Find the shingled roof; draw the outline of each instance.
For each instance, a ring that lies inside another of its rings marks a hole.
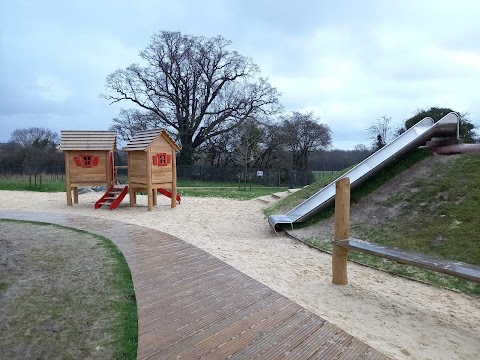
[[[144,130],[138,131],[122,150],[129,151],[146,150],[153,140],[157,138],[158,136],[163,135],[166,140],[176,151],[180,151],[180,147],[165,129],[153,129],[149,130]]]
[[[116,131],[75,131],[65,130],[61,132],[61,137],[60,150],[64,151],[69,150],[103,150],[107,151],[116,149]]]

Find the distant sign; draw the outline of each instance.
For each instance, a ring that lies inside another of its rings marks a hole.
[[[263,171],[259,170],[257,170],[257,176],[259,177],[263,177]]]

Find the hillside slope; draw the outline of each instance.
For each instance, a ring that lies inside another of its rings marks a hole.
[[[445,259],[461,261],[480,266],[480,154],[445,155],[432,155],[404,171],[352,205],[351,210],[351,235],[369,242],[391,246],[441,257]],[[333,220],[331,216],[310,226],[289,232],[294,236],[327,251],[328,245],[333,237]]]

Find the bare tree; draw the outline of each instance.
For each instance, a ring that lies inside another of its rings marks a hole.
[[[281,108],[278,102],[279,93],[266,79],[259,77],[259,68],[248,58],[227,49],[231,42],[220,36],[212,38],[197,37],[176,32],[162,31],[152,37],[150,45],[140,54],[146,65],[132,64],[124,70],[120,69],[109,75],[106,80],[107,93],[100,95],[112,103],[126,100],[153,114],[163,126],[174,129],[182,146],[182,151],[179,157],[179,163],[189,164],[193,162],[195,150],[210,138],[232,131],[248,118],[261,114],[274,114]]]
[[[235,152],[236,156],[235,157],[236,162],[241,165],[244,171],[243,176],[244,184],[245,188],[248,181],[248,170],[254,162],[260,151],[260,147],[259,144],[262,138],[262,132],[257,123],[253,120],[249,119],[244,124],[238,134],[238,141],[236,145]]]
[[[59,138],[57,133],[49,129],[46,129],[42,127],[29,127],[31,128],[18,129],[14,130],[10,137],[10,141],[17,143],[23,146],[31,145],[35,142],[40,142],[46,140],[53,143],[58,143]]]
[[[233,163],[235,156],[234,152],[235,152],[234,140],[230,133],[224,133],[213,137],[208,138],[205,142],[199,149],[205,156],[208,164],[213,167],[222,167],[227,166]]]
[[[255,126],[258,130],[256,141],[256,151],[250,153],[250,157],[253,156],[253,161],[250,161],[249,166],[263,169],[267,169],[283,161],[282,157],[283,153],[281,139],[280,126],[263,121],[262,123],[253,120],[244,122],[240,127],[233,132],[223,134],[210,138],[201,146],[201,150],[209,164],[216,167],[227,166],[238,161],[238,148],[241,141],[241,137],[247,129]]]
[[[302,113],[298,112],[293,112],[288,116],[284,117],[282,125],[283,142],[292,155],[293,161],[293,169],[298,170],[306,170],[307,168],[309,155],[312,151],[328,147],[331,143],[331,131],[328,125],[319,123],[319,118],[315,117],[313,112]]]
[[[115,130],[119,135],[121,139],[126,141],[130,140],[137,131],[151,129],[160,127],[162,124],[158,117],[156,117],[153,113],[144,111],[143,112],[137,109],[121,109],[118,118],[113,118],[113,123],[110,127],[110,130]]]
[[[392,118],[384,115],[376,120],[367,130],[368,134],[368,139],[372,140],[372,148],[374,151],[378,150],[387,144],[392,138],[393,133],[392,132],[392,128],[390,123]]]
[[[262,139],[259,145],[259,152],[256,160],[253,166],[258,167],[264,169],[270,168],[279,163],[284,162],[284,154],[282,140],[283,142],[282,127],[276,124],[262,124],[261,130],[262,132]]]
[[[59,137],[57,133],[51,130],[39,127],[30,127],[32,128],[18,129],[13,131],[10,138],[10,144],[17,144],[17,146],[12,145],[12,149],[16,149],[17,154],[14,155],[17,157],[21,156],[21,166],[30,167],[34,172],[38,167],[45,166],[60,165],[63,161],[63,156],[57,149]]]
[[[357,144],[356,146],[355,144],[354,151],[362,152],[364,152],[368,151],[368,147],[366,145],[362,144]]]

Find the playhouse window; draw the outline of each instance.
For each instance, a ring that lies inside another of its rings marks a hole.
[[[84,167],[92,167],[92,156],[88,155],[84,155],[83,157],[83,161]]]
[[[164,153],[160,154],[158,154],[158,165],[161,166],[166,166],[167,164],[167,155]]]
[[[154,166],[167,166],[171,161],[171,155],[166,153],[160,153],[153,155],[152,160]]]
[[[96,167],[98,164],[98,156],[91,155],[85,154],[81,154],[78,156],[74,156],[74,159],[75,163],[78,167],[89,168]]]

